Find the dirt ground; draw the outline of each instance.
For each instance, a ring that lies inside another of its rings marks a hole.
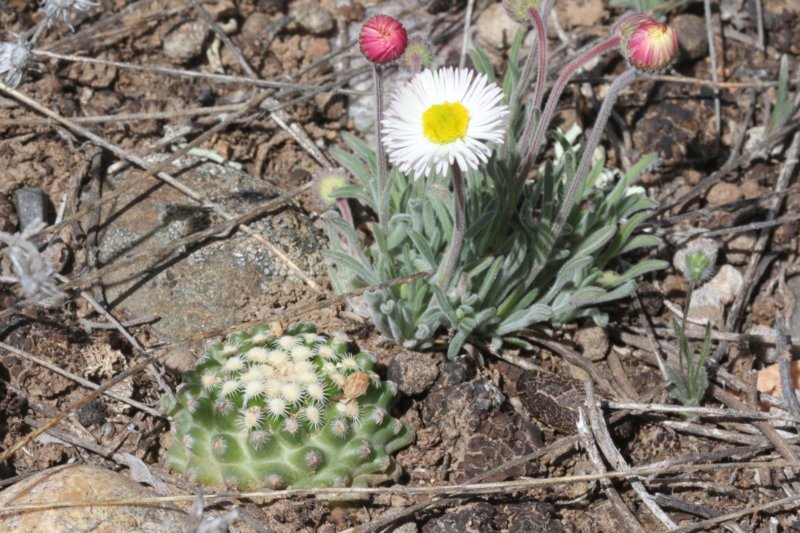
[[[594,459],[575,429],[573,406],[585,401],[584,381],[590,379],[601,401],[673,406],[656,357],[676,353],[669,321],[685,302],[687,285],[673,267],[642,279],[637,298],[613,305],[607,329],[582,323],[528,332],[536,349],[492,351],[477,338],[457,361],[446,361],[441,352],[412,355],[437,371],[426,390],[400,400],[395,413],[415,430],[415,443],[398,453],[398,486],[412,488],[468,483],[502,483],[473,493],[386,493],[343,507],[312,498],[220,500],[213,511],[242,510],[234,531],[359,531],[488,532],[633,531],[632,519],[645,531],[668,529],[653,508],[689,530],[799,531],[796,468],[747,467],[736,462],[798,461],[796,414],[778,398],[769,413],[785,413],[782,420],[706,413],[696,419],[648,408],[602,405],[618,461]],[[37,67],[16,90],[59,116],[89,118],[77,124],[109,143],[141,156],[170,151],[217,126],[257,92],[244,78],[284,82],[285,88],[268,88],[272,103],[286,104],[272,116],[262,109],[247,110],[199,144],[277,195],[303,187],[320,167],[319,157],[347,130],[364,137],[350,109],[370,81],[351,40],[366,15],[390,9],[428,30],[438,53],[457,61],[467,1],[375,3],[346,1],[240,0],[201,2],[211,17],[231,34],[235,50],[218,40],[189,2],[106,0],[71,19],[74,33],[61,24],[47,31],[40,43]],[[798,138],[797,115],[766,144],[746,142],[745,131],[766,123],[775,102],[780,56],[788,55],[794,98],[800,53],[800,4],[791,0],[737,0],[723,0],[712,8],[718,85],[712,85],[702,3],[662,3],[681,31],[682,56],[669,73],[638,82],[620,97],[604,141],[610,165],[625,169],[644,154],[655,150],[662,160],[640,183],[661,205],[648,227],[666,242],[652,255],[669,261],[693,231],[712,231],[719,248],[718,269],[729,264],[743,279],[719,314],[715,330],[720,366],[702,406],[750,412],[770,409],[755,382],[771,364],[800,354],[800,269],[796,215],[800,202],[796,169],[779,188],[782,173],[794,168],[786,155]],[[125,211],[106,211],[98,234],[95,210],[80,212],[115,189],[102,185],[120,157],[13,95],[0,93],[0,230],[18,231],[15,192],[26,187],[42,190],[51,221],[80,213],[51,237],[49,256],[67,279],[84,279],[64,304],[50,309],[26,303],[11,284],[0,284],[0,448],[5,451],[60,412],[84,398],[89,390],[64,373],[102,384],[142,360],[139,350],[79,294],[84,290],[126,325],[136,342],[159,356],[155,371],[144,369],[113,389],[158,411],[163,384],[174,390],[208,338],[220,338],[234,322],[268,320],[279,310],[318,324],[320,332],[345,331],[359,348],[376,353],[381,375],[406,351],[383,341],[372,326],[342,305],[324,305],[332,294],[321,264],[308,264],[308,280],[290,273],[266,290],[230,295],[237,302],[225,317],[205,317],[194,335],[169,336],[156,323],[163,302],[153,302],[152,316],[133,316],[87,274],[114,264],[102,260],[103,231]],[[3,486],[48,468],[72,462],[95,464],[129,475],[129,469],[102,451],[126,452],[142,460],[173,494],[194,494],[199,489],[163,466],[168,420],[104,396],[73,412],[54,428],[73,435],[73,443],[39,436],[0,465]],[[623,10],[600,0],[556,0],[559,27],[548,35],[556,66],[565,64],[587,42],[606,33]],[[580,75],[561,100],[557,121],[589,128],[613,75],[626,67],[620,58],[610,56]],[[509,47],[493,2],[475,1],[471,34],[501,70]],[[288,232],[300,227],[319,236],[319,206],[305,188],[285,206],[266,213]],[[0,5],[1,37],[5,42],[39,21],[36,2],[9,0]],[[565,408],[566,425],[544,420],[528,402],[550,386]],[[67,56],[243,77],[239,82],[89,62]],[[601,480],[567,477],[656,465],[666,470]],[[124,181],[144,196],[159,181],[136,170]],[[333,82],[337,89],[315,94],[302,87]],[[776,352],[776,335],[786,330],[790,343]],[[720,132],[715,126],[715,96],[720,104]],[[382,526],[375,520],[395,513],[399,518]],[[784,505],[756,509],[789,496]],[[759,18],[766,48],[759,49]]]

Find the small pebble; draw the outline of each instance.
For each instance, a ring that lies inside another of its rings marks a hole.
[[[605,329],[597,326],[586,326],[578,330],[575,336],[575,341],[582,350],[582,354],[588,359],[593,362],[599,361],[605,358],[610,345],[608,335]]]
[[[742,265],[746,264],[755,245],[757,240],[757,236],[756,232],[739,233],[728,241],[724,247],[725,257],[728,264],[735,265]]]
[[[38,220],[48,223],[50,222],[49,213],[49,202],[47,197],[43,191],[39,188],[33,187],[23,187],[15,191],[15,202],[16,210],[19,221],[20,231],[24,231],[28,226]]]
[[[316,1],[301,1],[292,3],[289,8],[289,14],[300,27],[307,32],[313,35],[323,35],[328,33],[334,28],[335,22],[334,18],[329,10]]]
[[[196,359],[192,351],[187,348],[180,347],[172,350],[163,357],[163,364],[167,370],[179,376],[181,376],[193,369],[196,363]]]
[[[108,415],[106,408],[103,403],[97,400],[93,400],[78,410],[78,420],[84,427],[88,427],[102,424],[105,422]]]
[[[399,391],[408,396],[413,396],[423,393],[431,387],[439,375],[438,364],[439,354],[434,354],[411,352],[401,352],[394,357],[388,366],[387,378],[397,384]]]
[[[478,40],[496,49],[501,49],[510,45],[513,40],[516,33],[520,26],[508,16],[501,3],[497,2],[490,5],[478,18],[476,22],[476,32]]]
[[[725,182],[718,182],[709,189],[706,195],[706,199],[709,205],[716,206],[722,205],[738,201],[742,199],[744,195],[739,186]]]
[[[198,56],[203,52],[204,44],[210,34],[210,30],[204,22],[198,21],[193,21],[182,24],[168,33],[164,39],[163,46],[164,55],[178,62],[186,62]]]
[[[728,305],[732,303],[736,295],[741,289],[743,285],[743,276],[735,267],[726,264],[722,266],[717,274],[702,287],[717,294],[720,300],[723,305]]]

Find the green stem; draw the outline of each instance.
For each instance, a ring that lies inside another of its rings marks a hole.
[[[438,277],[438,284],[443,291],[446,291],[457,265],[463,243],[464,231],[466,222],[465,218],[465,197],[463,177],[462,173],[457,164],[452,164],[453,182],[453,191],[454,217],[453,234],[449,249],[445,260],[440,269]]]
[[[531,119],[526,126],[519,146],[523,154],[522,159],[516,178],[518,182],[524,183],[543,143],[546,131],[553,116],[561,95],[568,82],[577,71],[592,59],[605,53],[619,45],[621,39],[619,35],[613,35],[595,46],[571,62],[563,71],[555,83],[548,99],[541,117],[536,125]],[[528,149],[530,138],[533,138]]]
[[[387,178],[387,165],[385,152],[382,141],[382,123],[383,101],[382,67],[377,64],[373,64],[374,83],[376,103],[375,104],[375,129],[378,184],[379,198],[377,198],[379,226],[384,235],[388,235],[389,202],[384,200],[384,196],[389,193],[390,185]]]

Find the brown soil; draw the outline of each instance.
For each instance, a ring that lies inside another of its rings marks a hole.
[[[399,401],[398,415],[416,431],[416,442],[396,455],[403,472],[397,482],[409,488],[471,481],[496,482],[586,474],[598,471],[571,433],[545,426],[521,403],[517,383],[523,370],[506,360],[522,361],[573,379],[581,396],[588,366],[613,387],[594,383],[603,399],[671,403],[647,337],[645,315],[655,327],[667,326],[672,317],[663,300],[682,306],[687,287],[671,268],[647,279],[640,289],[641,307],[631,301],[616,306],[607,332],[612,348],[578,368],[556,350],[508,351],[501,361],[477,342],[469,356],[450,362],[436,354],[439,378],[427,392]],[[741,26],[715,12],[715,27],[727,33],[717,40],[720,79],[744,84],[721,90],[723,135],[717,147],[712,90],[702,84],[644,80],[620,98],[607,140],[610,164],[625,167],[642,154],[656,150],[664,163],[643,178],[649,195],[667,206],[723,166],[746,123],[763,124],[777,92],[760,84],[776,80],[781,53],[789,55],[794,75],[800,54],[800,12],[791,0],[763,0],[768,49],[757,52],[754,2],[744,0],[742,9],[753,15]],[[64,117],[173,112],[165,118],[129,121],[107,120],[83,125],[106,140],[141,155],[177,127],[191,125],[188,141],[217,124],[218,115],[180,116],[179,110],[244,102],[254,94],[251,87],[39,56],[39,67],[18,90]],[[626,507],[647,531],[665,529],[625,480],[604,483],[582,481],[453,498],[405,516],[391,525],[407,532],[491,531],[622,531],[619,506]],[[203,4],[218,22],[238,21],[232,39],[260,79],[319,84],[335,76],[342,29],[359,25],[365,9],[359,2],[320,2],[334,15],[335,27],[318,35],[285,17],[299,0],[221,0]],[[93,9],[75,19],[76,34],[59,26],[47,32],[41,48],[54,52],[142,65],[163,65],[210,74],[214,60],[226,74],[247,75],[227,46],[214,57],[210,35],[202,46],[203,53],[183,62],[166,59],[163,44],[170,32],[188,20],[202,20],[186,2],[136,2],[117,20],[128,1],[102,0],[103,10]],[[0,217],[16,232],[9,201],[20,187],[39,187],[55,210],[66,200],[69,214],[85,207],[94,150],[83,137],[44,120],[33,109],[11,98],[0,97]],[[75,293],[55,310],[23,305],[0,317],[0,341],[57,367],[100,384],[140,360],[136,349],[116,329],[86,329],[83,320],[105,322]],[[675,414],[636,411],[611,426],[614,443],[632,467],[680,457],[691,463],[778,459],[800,453],[783,440],[783,453],[748,420],[708,418],[687,421]],[[723,469],[674,472],[646,480],[647,490],[676,524],[686,525],[786,497],[783,487],[794,490],[781,469]],[[659,255],[670,260],[679,241],[670,232],[735,226],[764,220],[786,153],[779,150],[770,156],[749,160],[720,178],[734,187],[729,196],[704,186],[686,202],[660,213],[658,222],[668,238]],[[252,112],[213,135],[200,146],[242,166],[242,171],[285,192],[305,184],[320,167],[313,157],[263,112]],[[8,449],[45,421],[86,396],[86,387],[0,348],[0,450]],[[198,488],[163,468],[163,442],[169,423],[103,396],[93,408],[74,413],[58,426],[102,447],[141,457],[178,495]],[[431,495],[383,494],[347,508],[306,497],[244,502],[239,531],[332,531],[369,524],[380,516],[429,500]],[[360,348],[377,353],[382,374],[400,349],[382,341],[372,326],[339,304],[306,309],[326,296],[297,279],[270,293],[241,295],[243,320],[268,320],[277,309],[318,324],[320,332],[345,331]],[[794,299],[784,282],[799,271],[797,221],[787,221],[772,230],[737,331],[756,325],[774,326],[777,317],[791,318]],[[284,111],[321,147],[337,144],[340,131],[356,131],[347,113],[348,96],[327,93],[289,104]],[[126,468],[94,452],[39,438],[14,454],[3,466],[1,477],[23,476],[74,460],[128,472]],[[576,47],[592,36],[604,34],[621,11],[597,0],[568,0],[559,6],[560,21]],[[58,233],[68,252],[61,273],[73,279],[94,269],[90,212]],[[775,360],[762,346],[730,343],[722,367],[748,384],[754,371]],[[732,531],[766,531],[772,518],[788,530],[798,527],[792,506],[745,514],[729,523]],[[38,18],[35,3],[12,0],[0,13],[3,41],[30,28]],[[598,105],[576,86],[563,100],[559,120],[590,125]],[[447,35],[462,24],[465,1],[433,2],[429,8],[443,17],[435,27],[444,53],[451,50]],[[144,371],[122,385],[124,394],[157,409],[162,391],[151,373]],[[586,76],[596,98],[603,95],[609,76],[625,68],[619,59],[604,60]],[[682,76],[709,80],[709,61],[706,56],[680,62],[674,68]],[[752,251],[737,249],[730,236],[722,236],[724,260],[744,272]],[[579,351],[578,324],[549,334],[559,344]],[[164,341],[146,324],[128,328],[146,348]],[[794,214],[800,202],[795,174],[779,216]],[[293,201],[315,220],[320,213],[308,191]],[[6,285],[0,286],[0,308],[9,309],[22,299]],[[171,389],[179,384],[179,372],[158,366]],[[531,453],[531,459],[480,478],[483,473]],[[702,15],[702,4],[689,4],[670,14]],[[709,393],[703,406],[722,407],[722,396]],[[478,0],[474,16],[482,15],[492,3]],[[327,278],[316,276],[314,281],[330,294]],[[674,337],[661,339],[666,351],[674,350]],[[119,320],[141,319],[110,309]],[[741,409],[756,404],[743,392]],[[534,452],[559,441],[561,445],[536,456]],[[493,59],[502,62],[507,50],[494,50]],[[201,347],[197,338],[176,345]],[[795,132],[788,131],[782,144],[785,150]],[[117,159],[105,154],[105,168]],[[561,44],[553,33],[551,49]],[[280,102],[297,97],[275,95]]]

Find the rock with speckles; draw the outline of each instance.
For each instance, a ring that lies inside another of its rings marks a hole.
[[[181,340],[202,332],[226,327],[244,322],[248,299],[275,294],[274,307],[285,305],[279,298],[289,283],[302,283],[297,274],[262,243],[241,231],[216,236],[185,247],[175,248],[175,242],[220,223],[220,218],[210,209],[200,206],[170,186],[154,181],[149,185],[123,194],[104,210],[101,225],[104,229],[99,240],[99,258],[102,265],[109,265],[129,254],[146,252],[142,261],[115,268],[103,278],[107,298],[112,307],[119,307],[136,317],[155,315],[160,318],[152,327],[165,340]],[[279,192],[271,186],[231,167],[189,158],[182,158],[180,164],[184,171],[171,171],[182,183],[203,194],[230,214],[243,214],[276,196]],[[325,275],[320,251],[326,247],[306,213],[290,204],[249,223],[249,227],[284,253],[302,270],[313,277]],[[110,178],[111,189],[121,188],[130,179],[137,179],[131,171]],[[162,259],[149,250],[166,249],[172,253]],[[149,159],[152,165],[159,159]]]
[[[83,506],[49,509],[31,513],[10,513],[0,516],[0,531],[23,531],[29,533],[41,533],[87,531],[101,532],[146,531],[152,533],[170,533],[184,530],[187,514],[172,505],[159,506],[120,505],[95,507]],[[111,499],[133,499],[159,496],[155,492],[133,481],[127,476],[90,465],[66,465],[38,472],[0,492],[0,508],[15,505],[56,503],[64,501],[77,501]]]

